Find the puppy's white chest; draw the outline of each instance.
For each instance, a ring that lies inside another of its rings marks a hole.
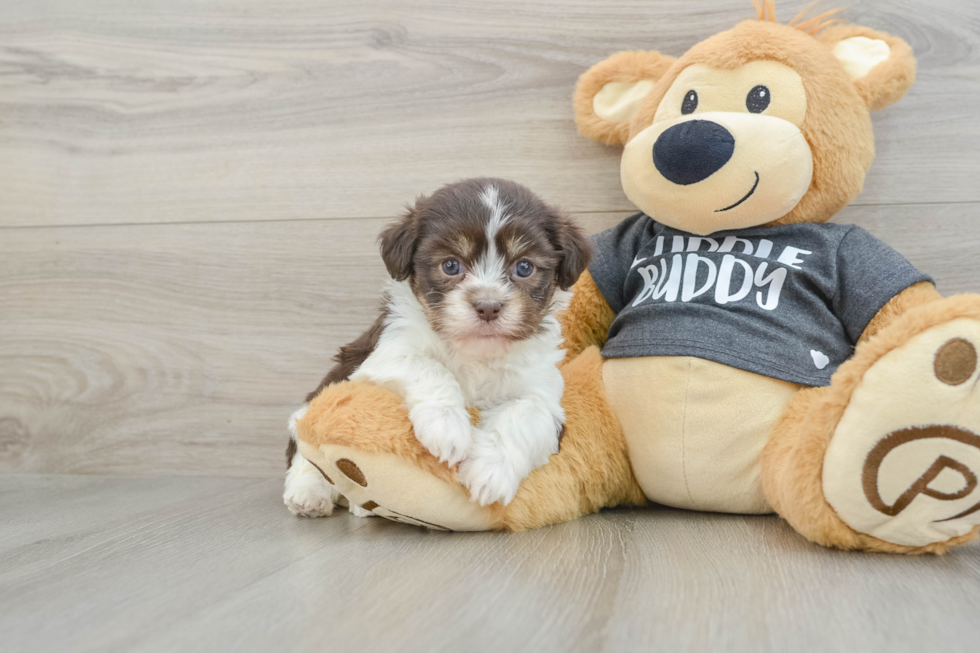
[[[467,405],[483,408],[498,404],[513,397],[519,386],[519,376],[506,365],[469,361],[454,360],[450,363],[449,367],[459,383]]]

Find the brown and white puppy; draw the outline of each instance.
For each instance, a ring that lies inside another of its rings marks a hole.
[[[417,438],[431,453],[450,466],[459,463],[458,476],[481,506],[496,502],[510,503],[522,479],[556,452],[565,417],[561,405],[564,384],[556,364],[563,358],[561,330],[556,316],[568,303],[570,288],[589,262],[591,247],[584,233],[574,223],[520,184],[500,179],[481,178],[456,182],[420,199],[401,219],[387,227],[381,235],[381,254],[390,275],[382,314],[368,332],[339,351],[336,366],[307,399],[308,403],[327,385],[341,380],[368,381],[390,388],[404,397]],[[293,513],[310,516],[330,514],[337,500],[316,469],[298,455],[291,438],[284,501]],[[480,409],[479,424],[472,426],[467,407]],[[289,421],[295,438],[295,421],[305,415],[305,405]]]

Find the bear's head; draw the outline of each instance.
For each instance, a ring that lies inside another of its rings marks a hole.
[[[857,25],[828,25],[827,15],[783,25],[774,21],[771,0],[759,6],[759,20],[749,20],[699,43],[677,59],[652,51],[622,51],[589,69],[580,79],[575,94],[576,120],[581,133],[603,143],[625,146],[621,161],[621,180],[626,195],[638,208],[665,225],[699,235],[760,225],[827,221],[860,193],[875,150],[869,113],[900,100],[914,80],[916,64],[909,46],[901,39]]]

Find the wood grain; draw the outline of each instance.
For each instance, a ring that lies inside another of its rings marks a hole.
[[[722,515],[651,508],[610,511],[565,524],[519,534],[451,534],[431,532],[378,519],[358,519],[345,514],[318,520],[294,518],[282,508],[277,480],[221,479],[152,479],[0,475],[0,507],[6,519],[0,540],[0,638],[6,651],[442,651],[843,651],[970,651],[980,633],[980,546],[972,545],[947,556],[915,558],[841,553],[809,544],[778,518]]]
[[[285,418],[322,376],[334,351],[372,322],[384,272],[374,244],[379,227],[417,194],[462,176],[497,175],[519,179],[569,211],[592,233],[611,226],[633,211],[619,185],[618,152],[575,135],[569,96],[579,73],[616,50],[653,48],[674,54],[754,13],[748,0],[537,0],[316,1],[196,0],[0,0],[0,640],[4,651],[430,650],[583,651],[653,650],[820,651],[973,650],[980,633],[980,547],[919,559],[837,553],[809,544],[777,518],[729,516],[658,509],[614,511],[519,535],[432,533],[376,519],[294,519],[280,503]],[[980,121],[980,4],[956,0],[860,0],[844,16],[906,38],[919,56],[919,79],[905,100],[875,116],[878,156],[862,195],[836,221],[863,225],[935,277],[944,293],[980,290]],[[807,0],[779,0],[779,18],[788,20]]]
[[[618,152],[575,135],[570,98],[577,75],[612,52],[628,49],[657,49],[678,55],[696,42],[755,14],[748,0],[623,0],[612,3],[580,0],[375,2],[296,0],[275,3],[247,0],[202,3],[189,0],[94,0],[70,5],[54,0],[2,0],[0,8],[0,225],[109,224],[376,217],[387,215],[419,193],[463,176],[492,175],[516,178],[577,211],[631,210],[619,186]],[[862,0],[847,9],[846,18],[900,35],[912,44],[920,61],[918,81],[907,98],[876,117],[878,156],[858,205],[978,201],[980,126],[974,111],[980,100],[980,4],[956,0]],[[786,21],[806,4],[804,0],[779,0],[779,16]]]
[[[66,473],[280,475],[285,419],[324,374],[337,347],[359,335],[374,319],[384,271],[374,243],[383,219],[49,228],[5,230],[0,248],[0,470]],[[933,275],[945,294],[979,289],[977,204],[850,207],[839,219],[862,225],[906,255],[917,266]],[[591,233],[610,227],[629,214],[614,212],[575,216]]]

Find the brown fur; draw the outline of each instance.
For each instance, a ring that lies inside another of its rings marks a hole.
[[[381,314],[366,332],[353,341],[342,347],[334,357],[336,364],[321,381],[317,388],[306,396],[305,402],[309,403],[321,393],[323,389],[332,384],[347,380],[354,371],[363,363],[376,347],[384,325],[384,321],[387,313],[383,308]],[[285,453],[287,470],[291,467],[293,459],[297,451],[296,441],[290,436],[287,444],[287,448]]]
[[[309,403],[328,385],[348,380],[351,374],[359,368],[376,347],[384,326],[387,311],[383,309],[380,315],[368,330],[356,339],[341,348],[334,358],[337,364],[329,371],[316,389],[307,395],[305,402]]]
[[[386,226],[379,239],[382,258],[392,278],[399,280],[411,279],[414,291],[424,305],[430,308],[438,326],[438,307],[442,298],[459,281],[440,272],[439,265],[446,256],[461,258],[464,265],[470,265],[487,246],[484,229],[486,208],[479,199],[479,194],[489,182],[497,186],[511,216],[498,233],[498,249],[508,253],[508,264],[513,265],[519,260],[528,260],[536,265],[536,273],[525,279],[515,277],[513,281],[522,292],[517,299],[522,316],[523,331],[512,335],[516,339],[527,338],[537,331],[556,287],[568,289],[588,264],[591,256],[591,246],[583,231],[570,218],[546,204],[524,186],[502,179],[475,178],[447,185],[429,197],[423,196],[399,219]],[[340,349],[334,359],[337,363],[305,400],[308,404],[328,385],[347,380],[374,350],[383,330],[387,311],[383,308],[381,314],[366,332]],[[287,465],[296,449],[291,445],[287,452]]]
[[[435,330],[441,333],[449,326],[443,319],[442,309],[445,299],[465,279],[465,270],[470,269],[489,247],[485,229],[491,213],[479,196],[489,184],[497,187],[500,202],[507,207],[508,219],[495,235],[496,250],[505,256],[505,268],[512,268],[520,261],[527,261],[535,267],[533,273],[525,279],[512,274],[510,281],[517,290],[512,307],[504,306],[502,311],[513,310],[520,313],[520,328],[515,332],[501,335],[517,340],[525,339],[537,332],[547,311],[556,288],[568,289],[590,261],[591,246],[584,232],[569,218],[544,202],[526,187],[508,180],[488,178],[474,178],[446,185],[428,197],[423,196],[397,221],[386,227],[381,236],[382,257],[391,276],[397,280],[409,279],[414,293],[425,308]],[[464,273],[453,275],[445,274],[440,266],[447,260],[458,261]]]

